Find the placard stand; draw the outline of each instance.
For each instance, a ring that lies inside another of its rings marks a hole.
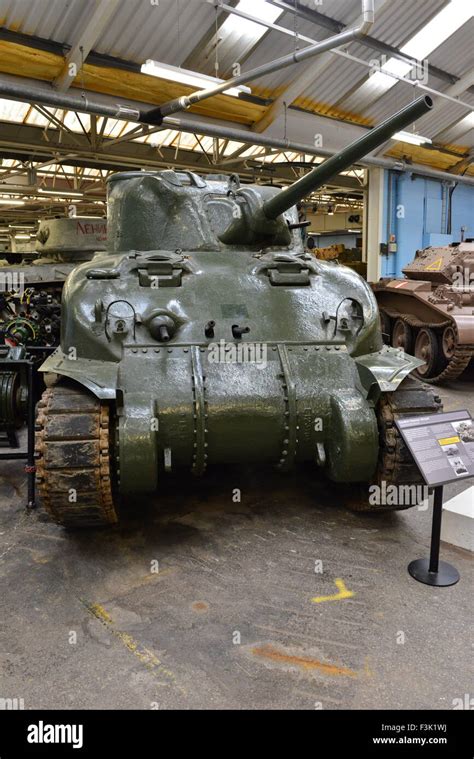
[[[433,514],[431,538],[430,559],[418,559],[411,562],[407,568],[411,576],[418,581],[433,586],[442,587],[454,585],[459,581],[460,576],[456,568],[450,564],[439,560],[442,515],[443,499],[443,486],[441,485],[434,488]]]

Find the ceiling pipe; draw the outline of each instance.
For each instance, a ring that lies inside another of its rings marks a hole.
[[[358,27],[341,32],[333,36],[298,50],[231,78],[223,82],[168,101],[156,108],[149,111],[147,123],[161,124],[164,117],[183,111],[204,100],[225,92],[230,89],[240,86],[259,78],[341,46],[345,45],[366,35],[374,23],[374,0],[362,0],[362,22]],[[220,0],[207,0],[217,7],[227,8]]]
[[[423,91],[433,96],[442,98],[462,106],[472,112],[472,106],[469,102],[464,101],[457,97],[453,97],[440,90],[435,89],[423,84],[417,80],[409,78],[388,70],[383,72],[388,76],[392,77],[395,81],[399,81]],[[290,29],[264,20],[249,13],[241,11],[229,5],[223,4],[218,7],[230,14],[236,15],[256,24],[283,34],[289,36],[294,37],[294,32]],[[365,60],[351,54],[346,50],[336,49],[327,51],[334,55],[340,56],[361,66],[373,71],[373,65],[370,60]],[[311,45],[315,43],[314,39],[306,35],[298,34],[298,39]],[[361,36],[362,45],[366,43],[367,34]],[[288,7],[287,11],[290,13],[295,12],[293,8]],[[209,3],[213,0],[207,0]]]
[[[52,107],[62,108],[96,115],[142,123],[148,123],[145,119],[150,108],[145,108],[143,103],[137,103],[136,107],[112,103],[109,95],[107,101],[96,98],[92,100],[85,94],[60,93],[47,86],[34,82],[26,84],[17,81],[12,77],[8,79],[0,77],[0,97],[26,102],[39,103]],[[337,151],[331,151],[314,145],[284,140],[254,133],[248,130],[196,121],[192,118],[170,116],[163,119],[163,128],[225,139],[238,142],[325,157],[335,155]],[[453,174],[426,167],[422,165],[412,164],[396,159],[366,157],[357,162],[361,166],[382,168],[391,170],[404,171],[441,180],[453,180]],[[458,182],[474,186],[474,176],[455,176]]]

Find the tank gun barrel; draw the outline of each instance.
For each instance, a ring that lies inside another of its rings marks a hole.
[[[372,151],[379,147],[395,133],[404,129],[432,108],[433,102],[430,96],[423,96],[401,110],[378,126],[372,129],[339,153],[327,159],[313,170],[273,197],[264,202],[263,209],[266,218],[270,220],[274,219],[312,192],[322,186],[329,180],[346,169]]]

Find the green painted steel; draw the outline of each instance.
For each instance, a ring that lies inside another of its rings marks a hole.
[[[168,471],[186,469],[200,475],[210,466],[225,463],[274,464],[284,471],[305,460],[315,463],[334,481],[353,482],[369,480],[375,472],[379,450],[376,405],[381,391],[394,390],[417,363],[413,358],[383,345],[375,298],[369,286],[351,269],[317,260],[304,251],[295,207],[286,208],[288,191],[254,185],[240,186],[238,177],[209,176],[204,179],[191,172],[164,171],[119,173],[110,178],[108,189],[108,251],[74,269],[64,287],[61,346],[43,365],[41,370],[69,377],[116,405],[116,443],[121,492],[153,491]],[[284,197],[284,211],[272,219],[265,212]],[[328,177],[318,166],[318,174],[310,173],[312,189]],[[368,146],[361,144],[349,153],[353,162]],[[387,138],[389,126],[378,132],[379,143]],[[398,115],[391,126],[399,130],[401,121]],[[411,118],[420,111],[409,106]]]

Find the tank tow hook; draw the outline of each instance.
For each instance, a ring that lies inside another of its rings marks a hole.
[[[232,333],[234,338],[238,340],[242,339],[242,335],[250,332],[250,328],[248,326],[246,327],[241,327],[238,325],[232,325]]]

